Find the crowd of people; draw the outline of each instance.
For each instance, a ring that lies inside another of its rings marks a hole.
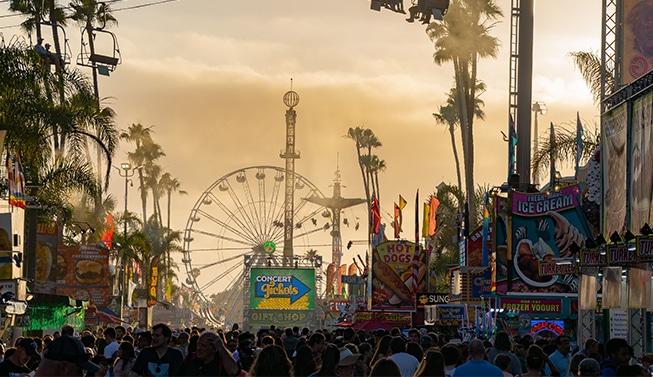
[[[297,327],[281,329],[274,326],[254,332],[242,331],[235,324],[230,331],[214,331],[196,327],[174,330],[165,324],[157,324],[148,331],[120,326],[77,332],[69,324],[53,334],[42,337],[20,337],[12,341],[12,348],[1,349],[0,376],[96,376],[101,377],[146,376],[330,377],[474,377],[478,376],[501,377],[532,377],[549,376],[572,377],[651,376],[653,355],[645,354],[637,359],[626,340],[613,337],[603,344],[589,338],[580,349],[571,349],[569,337],[562,335],[552,338],[526,336],[512,337],[502,331],[489,340],[473,339],[467,343],[452,335],[441,335],[421,329],[410,329],[406,336],[400,329],[367,331],[348,328],[312,330]]]

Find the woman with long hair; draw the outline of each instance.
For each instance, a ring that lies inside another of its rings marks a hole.
[[[338,365],[340,361],[340,351],[334,344],[328,343],[324,349],[321,355],[321,364],[319,368],[316,372],[311,374],[310,377],[337,377],[338,375],[336,371]]]
[[[283,348],[276,345],[271,345],[262,349],[256,358],[247,375],[250,377],[293,377],[292,364]]]
[[[129,376],[136,359],[134,350],[134,346],[129,342],[121,342],[117,351],[117,357],[114,363],[113,369],[115,377]]]
[[[423,358],[420,363],[413,377],[424,377],[428,376],[439,377],[445,377],[445,363],[443,354],[441,352],[434,349],[428,349],[424,354]]]
[[[296,349],[296,355],[293,361],[293,369],[295,377],[306,377],[312,374],[317,370],[317,366],[314,359],[311,348],[304,344]]]
[[[387,356],[388,351],[392,337],[391,335],[384,335],[379,341],[377,345],[376,344],[376,349],[372,358],[370,362],[370,367],[372,367],[376,362],[382,358]]]
[[[401,377],[400,369],[396,363],[391,358],[383,357],[376,362],[373,366],[371,371],[369,377]]]

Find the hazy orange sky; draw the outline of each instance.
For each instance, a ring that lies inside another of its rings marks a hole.
[[[144,0],[124,0],[112,4],[120,25],[112,28],[119,40],[123,62],[109,78],[100,76],[100,94],[117,113],[117,124],[122,130],[137,122],[154,127],[154,137],[168,155],[159,163],[182,183],[189,195],[174,197],[173,229],[183,229],[195,202],[215,180],[237,169],[255,165],[284,165],[278,154],[284,148],[285,128],[283,94],[290,89],[290,78],[294,79],[293,88],[299,95],[296,148],[302,152],[295,169],[329,196],[338,154],[346,197],[364,197],[364,193],[353,142],[343,137],[349,127],[361,126],[372,129],[384,145],[375,152],[388,164],[381,176],[382,212],[389,213],[400,193],[410,202],[405,210],[411,214],[416,188],[424,198],[442,181],[456,183],[453,155],[446,129],[435,124],[432,115],[444,102],[452,83],[453,69],[450,63],[439,67],[432,62],[433,46],[425,32],[425,25],[404,22],[405,16],[386,10],[372,11],[368,0],[327,0],[238,1],[182,0],[139,9],[117,10],[148,2]],[[536,0],[533,87],[533,100],[545,102],[550,112],[539,117],[541,135],[546,136],[549,122],[570,127],[578,110],[586,126],[598,124],[598,111],[584,82],[567,54],[571,51],[600,51],[601,29],[601,4],[594,0]],[[486,121],[475,121],[476,161],[476,183],[498,185],[507,179],[507,149],[500,132],[507,130],[509,54],[510,0],[496,0],[505,14],[491,33],[502,41],[498,58],[479,61],[479,77],[489,88],[481,97],[485,102]],[[111,191],[123,208],[123,181],[116,174],[111,181]],[[79,52],[79,28],[69,27],[68,36],[74,55]],[[141,212],[135,186],[130,192],[129,209]],[[365,253],[365,246],[355,246],[342,260],[350,262],[353,255]],[[132,145],[124,145],[115,158],[116,165],[125,159]],[[0,18],[0,27],[18,24],[20,17]],[[343,241],[367,238],[363,232],[343,235]],[[6,39],[20,30],[12,27],[1,29]],[[405,216],[404,229],[412,229],[412,216]],[[327,261],[331,260],[329,247],[319,249]],[[8,14],[6,2],[0,5],[0,15]],[[360,206],[357,216],[366,217]],[[411,231],[402,235],[411,239]]]

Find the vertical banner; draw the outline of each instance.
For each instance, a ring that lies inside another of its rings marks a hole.
[[[627,132],[627,104],[625,103],[604,114],[601,136],[602,152],[603,183],[602,187],[603,195],[603,234],[609,235],[616,231],[621,234],[625,231],[626,213],[626,188],[627,176],[626,172]]]
[[[157,299],[159,271],[159,265],[160,257],[154,257],[151,263],[149,283],[148,288],[148,306],[152,306],[156,305]]]
[[[13,248],[11,240],[12,230],[12,219],[10,213],[0,214],[0,280],[9,280],[13,278],[12,273],[12,248]]]
[[[58,236],[58,228],[56,223],[39,223],[37,227],[36,246],[36,268],[34,289],[35,293],[48,294],[56,294],[56,283],[57,279],[64,279],[66,274],[65,268],[60,269],[59,265],[64,265],[62,256],[57,254]]]
[[[57,295],[67,296],[75,300],[87,301],[97,306],[106,306],[108,302],[109,288],[109,271],[108,266],[109,250],[105,248],[99,248],[91,245],[70,247],[58,245],[57,268],[57,287],[56,291]],[[65,275],[62,271],[66,271]]]
[[[623,65],[621,69],[622,75],[620,84],[626,85],[649,72],[653,67],[653,34],[651,31],[651,23],[653,19],[653,3],[649,0],[622,0],[623,18],[617,21],[623,21],[623,36],[617,36],[617,41],[621,42],[619,47],[622,57],[621,61]]]
[[[652,196],[653,192],[653,165],[650,163],[653,159],[653,92],[649,92],[634,101],[632,106],[631,129],[631,146],[632,154],[630,170],[631,183],[629,195],[630,201],[630,229],[639,229],[646,223],[653,224],[653,218],[650,210],[653,200]]]

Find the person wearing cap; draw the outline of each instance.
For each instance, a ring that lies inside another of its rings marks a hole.
[[[337,375],[341,377],[353,377],[356,362],[357,362],[361,355],[362,354],[357,353],[353,353],[349,348],[345,347],[339,349],[340,353],[340,358],[336,370]]]
[[[187,356],[179,369],[178,376],[237,376],[240,372],[240,367],[230,352],[225,346],[223,339],[217,334],[206,330],[199,338],[197,344],[197,351]]]
[[[582,360],[579,364],[579,369],[578,367],[580,377],[596,377],[600,376],[601,372],[601,368],[599,362],[592,358],[587,358]]]
[[[141,350],[133,367],[131,375],[154,376],[172,376],[176,375],[180,368],[183,361],[183,357],[180,350],[168,346],[172,335],[172,330],[166,324],[160,323],[152,327],[152,345]]]
[[[34,49],[43,59],[47,59],[48,55],[48,53],[43,44],[44,39],[42,37],[38,37],[37,39],[37,43],[34,47]]]
[[[82,343],[77,339],[68,335],[63,335],[58,338],[53,340],[44,350],[42,359],[34,377],[61,376],[77,376],[92,375],[99,371],[102,373],[98,365],[89,361],[90,357]]]
[[[593,353],[598,353],[599,351],[599,342],[595,339],[591,338],[587,338],[584,343],[584,348],[578,351],[577,353],[583,354],[587,356],[589,356]]]
[[[27,364],[31,358],[37,355],[37,344],[30,338],[23,338],[17,343],[15,352],[11,356],[0,363],[0,376],[9,376],[15,374],[30,373],[31,369],[27,367]]]

